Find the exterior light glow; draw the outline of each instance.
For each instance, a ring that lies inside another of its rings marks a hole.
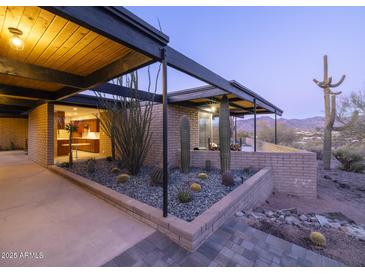
[[[9,40],[10,46],[15,49],[18,50],[23,50],[24,48],[24,42],[22,38],[20,37],[23,33],[22,31],[16,28],[9,27],[8,29],[9,31],[12,35]]]
[[[75,107],[72,109],[75,111],[77,111],[77,108]]]
[[[217,109],[213,106],[212,108],[211,106],[211,112],[215,112],[216,110]]]

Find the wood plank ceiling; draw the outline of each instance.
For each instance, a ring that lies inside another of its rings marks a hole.
[[[38,7],[4,6],[0,6],[0,55],[9,59],[50,69],[57,71],[70,73],[78,76],[85,77],[130,54],[143,55],[127,47],[70,21]],[[43,90],[51,92],[58,91],[66,86],[57,82],[41,81],[29,78],[25,78],[1,72],[0,77],[0,84]],[[24,49],[19,51],[14,49],[10,46],[9,40],[12,34],[8,30],[9,27],[17,28],[24,33],[20,36],[24,41]],[[146,62],[150,61],[150,57],[144,56],[146,58],[138,58],[138,62],[127,67],[137,67]],[[117,74],[120,74],[124,68],[121,67]]]

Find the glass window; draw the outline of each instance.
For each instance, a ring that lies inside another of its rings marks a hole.
[[[199,116],[198,114],[199,120],[199,148],[208,148],[208,138],[212,138],[212,114],[203,112],[199,112]]]

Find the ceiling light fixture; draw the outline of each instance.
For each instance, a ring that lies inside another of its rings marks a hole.
[[[8,29],[9,31],[12,35],[9,40],[11,47],[17,50],[23,50],[24,48],[24,42],[22,38],[20,37],[23,33],[22,31],[16,28],[9,27]]]

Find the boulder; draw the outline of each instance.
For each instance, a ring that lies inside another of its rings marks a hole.
[[[239,211],[235,213],[235,216],[238,217],[243,217],[245,214],[241,211]]]

